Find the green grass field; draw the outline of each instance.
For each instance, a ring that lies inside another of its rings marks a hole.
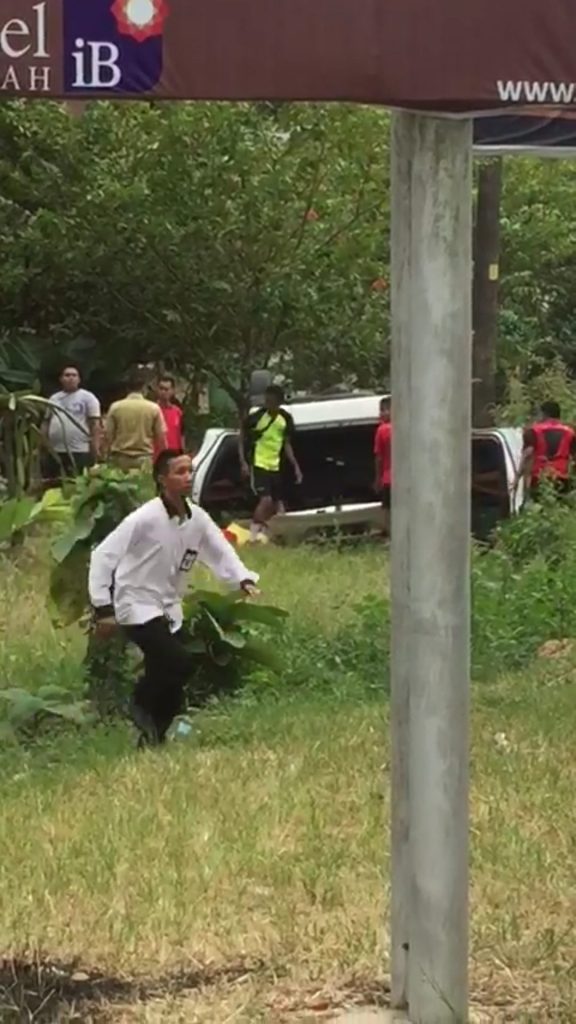
[[[5,748],[0,756],[0,953],[19,962],[49,961],[71,966],[76,981],[61,980],[62,1000],[49,996],[51,982],[39,970],[22,985],[20,976],[0,990],[0,1020],[242,1023],[322,1020],[341,1003],[384,999],[386,988],[389,794],[388,713],[384,667],[374,658],[330,685],[261,689],[199,715],[192,740],[138,756],[125,726],[67,732],[33,746]],[[573,1022],[576,1018],[576,881],[574,795],[576,791],[574,667],[570,661],[540,662],[524,675],[502,675],[473,687],[472,994],[477,1022]],[[327,652],[355,629],[354,605],[387,594],[385,556],[378,546],[342,553],[309,549],[256,551],[246,557],[261,570],[264,595],[293,613],[286,641],[304,662],[311,632],[321,637]],[[29,686],[78,680],[83,637],[53,633],[42,603],[46,566],[31,547],[11,571],[3,565],[1,589],[0,685]],[[315,678],[322,646],[312,646],[308,671]],[[38,1006],[45,989],[47,1004],[37,1017],[24,1016],[25,1007]],[[98,1010],[80,1001],[101,993]],[[373,664],[373,678],[365,680],[366,664]]]

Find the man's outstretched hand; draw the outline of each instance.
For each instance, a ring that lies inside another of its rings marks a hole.
[[[261,593],[259,589],[256,584],[251,581],[245,581],[240,585],[240,589],[242,592],[244,597],[248,598],[252,598],[259,597]]]

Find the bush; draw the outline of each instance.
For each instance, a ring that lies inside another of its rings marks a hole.
[[[215,698],[235,693],[249,680],[255,666],[263,666],[271,673],[280,673],[283,667],[275,646],[270,643],[270,633],[280,630],[287,613],[273,607],[246,602],[238,592],[226,595],[205,591],[196,591],[184,600],[184,617],[183,636],[187,647],[194,656],[194,669],[187,683],[187,702],[190,707],[202,707]],[[142,658],[137,648],[128,642],[122,630],[111,638],[101,639],[91,627],[85,664],[85,673],[88,697],[103,720],[127,712],[136,677],[140,669]]]
[[[314,624],[293,619],[283,635],[280,653],[285,670],[278,676],[278,685],[284,690],[291,688],[298,692],[306,688],[336,693],[343,692],[365,696],[368,692],[378,695],[387,694],[389,689],[390,635],[390,602],[378,594],[357,604],[352,610],[351,618],[343,624],[335,635],[327,634],[317,629]]]
[[[498,531],[494,548],[485,554],[476,552],[473,562],[473,664],[475,674],[482,677],[518,667],[530,661],[543,643],[549,640],[576,637],[576,515],[572,500],[561,501],[545,493],[542,502],[529,504],[521,515],[502,525]]]
[[[528,505],[523,514],[503,524],[496,533],[494,547],[475,546],[472,561],[472,678],[484,680],[529,664],[545,641],[576,637],[576,508],[571,500],[563,501],[545,493],[542,503]],[[353,608],[353,617],[334,635],[327,635],[295,617],[286,631],[282,646],[282,655],[285,667],[279,685],[300,690],[307,687],[328,692],[345,690],[349,693],[381,695],[389,689],[390,636],[389,631],[390,608],[388,600],[375,595]]]
[[[0,736],[3,742],[24,739],[30,740],[49,726],[53,728],[54,724],[84,726],[93,721],[88,706],[62,687],[44,686],[33,694],[21,688],[0,689]]]
[[[510,375],[507,381],[505,401],[498,411],[497,422],[502,422],[522,426],[532,420],[543,400],[557,400],[561,406],[563,418],[569,422],[576,422],[576,390],[575,383],[562,359],[556,358],[551,362],[542,360],[533,363],[531,377],[521,376],[518,372]]]

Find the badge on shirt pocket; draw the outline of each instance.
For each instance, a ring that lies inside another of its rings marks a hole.
[[[180,572],[189,572],[192,568],[197,560],[198,556],[198,552],[190,549],[187,549],[184,554],[179,569]]]

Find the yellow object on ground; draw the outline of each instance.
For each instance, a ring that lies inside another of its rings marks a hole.
[[[241,547],[250,541],[250,532],[236,523],[232,523],[223,531],[229,541],[238,547]]]

